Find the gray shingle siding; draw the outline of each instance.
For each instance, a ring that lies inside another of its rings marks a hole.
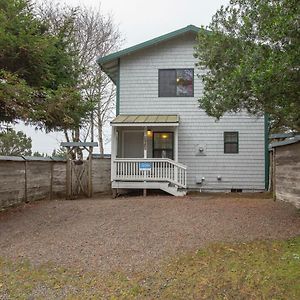
[[[120,64],[120,114],[180,114],[179,139],[179,162],[188,165],[188,187],[192,189],[201,188],[205,190],[227,190],[233,188],[248,190],[264,190],[264,119],[250,116],[245,113],[227,115],[217,122],[214,118],[208,117],[204,111],[199,109],[197,100],[203,91],[203,84],[197,76],[199,72],[195,67],[195,60],[193,56],[194,36],[189,34],[172,40],[122,58]],[[166,68],[195,68],[194,85],[194,97],[158,97],[158,69]],[[239,154],[224,154],[223,131],[239,131]],[[195,156],[195,149],[197,144],[206,145],[206,155],[200,156]],[[198,177],[205,177],[204,183],[200,185],[195,182]],[[222,180],[218,181],[216,176],[221,176]]]

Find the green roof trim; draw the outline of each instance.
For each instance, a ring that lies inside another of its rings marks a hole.
[[[180,35],[188,32],[192,32],[196,34],[199,32],[200,28],[196,26],[192,25],[189,25],[185,27],[160,36],[149,40],[138,44],[128,48],[122,50],[97,59],[97,63],[101,66],[106,63],[111,62],[123,56],[128,55],[139,50],[146,48],[161,42],[169,40]]]
[[[116,85],[116,116],[118,116],[120,111],[120,58],[118,58],[118,62],[117,79],[115,83]]]
[[[269,115],[266,113],[265,112],[264,119],[264,143],[265,141],[264,149],[265,153],[264,157],[265,163],[264,161],[265,171],[265,190],[268,191],[269,189],[269,175],[270,159],[268,146],[269,142]]]

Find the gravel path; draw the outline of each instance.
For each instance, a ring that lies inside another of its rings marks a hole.
[[[183,251],[193,251],[210,242],[217,241],[244,241],[262,238],[278,239],[300,235],[300,214],[294,207],[288,204],[257,196],[204,195],[204,196],[188,196],[181,198],[165,196],[133,197],[113,199],[103,198],[90,200],[58,201],[43,201],[29,204],[0,213],[0,256],[7,257],[12,259],[25,258],[35,264],[53,262],[66,267],[70,266],[86,270],[94,270],[100,272],[123,270],[137,270],[147,264],[157,262],[167,256]]]

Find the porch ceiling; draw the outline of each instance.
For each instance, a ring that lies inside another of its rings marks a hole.
[[[149,125],[156,126],[154,125],[160,126],[164,125],[169,126],[178,126],[179,122],[179,116],[177,115],[119,115],[111,122],[112,126],[144,126]]]

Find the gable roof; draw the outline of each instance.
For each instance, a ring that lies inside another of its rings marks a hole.
[[[97,62],[100,66],[103,71],[111,78],[114,83],[116,83],[117,79],[118,66],[118,62],[120,58],[131,54],[138,51],[152,46],[162,42],[170,40],[179,36],[190,32],[196,34],[199,32],[200,28],[193,25],[189,25],[185,27],[146,41],[125,49],[119,51],[106,56],[97,58]]]

